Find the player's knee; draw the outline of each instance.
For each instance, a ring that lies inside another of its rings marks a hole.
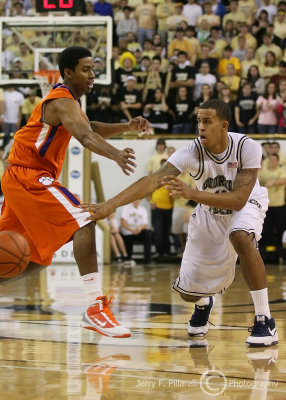
[[[238,254],[249,250],[250,247],[254,247],[254,237],[253,233],[249,234],[248,232],[242,230],[239,230],[231,232],[230,236],[230,240],[234,248]]]
[[[180,293],[180,296],[184,301],[189,302],[195,303],[200,300],[201,297],[194,296],[190,295],[185,295],[187,294]]]

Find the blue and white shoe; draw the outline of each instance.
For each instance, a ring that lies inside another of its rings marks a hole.
[[[195,305],[195,310],[188,324],[188,335],[191,336],[204,336],[208,332],[209,326],[209,321],[208,323],[210,313],[214,305],[214,299],[211,295],[209,298],[209,305],[203,306],[201,306]]]
[[[247,338],[246,343],[252,347],[264,347],[274,345],[278,343],[278,335],[275,322],[273,318],[269,318],[264,315],[255,315],[254,326],[248,330],[251,331],[251,335]]]

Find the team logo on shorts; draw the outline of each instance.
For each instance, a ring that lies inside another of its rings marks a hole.
[[[38,181],[43,185],[48,186],[52,184],[54,180],[55,179],[48,176],[42,176]]]

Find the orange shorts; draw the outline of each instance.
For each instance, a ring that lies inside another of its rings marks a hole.
[[[2,178],[1,183],[4,196],[4,202],[1,210],[0,227],[0,231],[7,230],[15,231],[23,235],[29,243],[31,250],[31,261],[46,266],[50,265],[54,252],[66,243],[72,239],[74,232],[90,222],[85,220],[90,214],[79,209],[80,200],[54,179],[50,173],[43,171],[17,166],[10,166],[5,172]]]

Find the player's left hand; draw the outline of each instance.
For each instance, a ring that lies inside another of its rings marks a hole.
[[[138,117],[131,119],[128,124],[128,128],[130,131],[139,132],[145,132],[145,134],[150,134],[150,122],[146,119],[141,116],[138,116]]]
[[[105,202],[99,203],[97,204],[83,203],[78,207],[82,208],[82,212],[91,212],[90,216],[85,219],[88,221],[96,221],[101,220],[107,217],[114,212],[115,212],[115,208],[110,204],[111,203],[107,201]]]
[[[172,176],[165,176],[162,183],[164,186],[164,188],[169,190],[170,194],[173,198],[178,197],[182,197],[186,199],[191,199],[193,190],[187,185],[175,176],[170,175]]]

